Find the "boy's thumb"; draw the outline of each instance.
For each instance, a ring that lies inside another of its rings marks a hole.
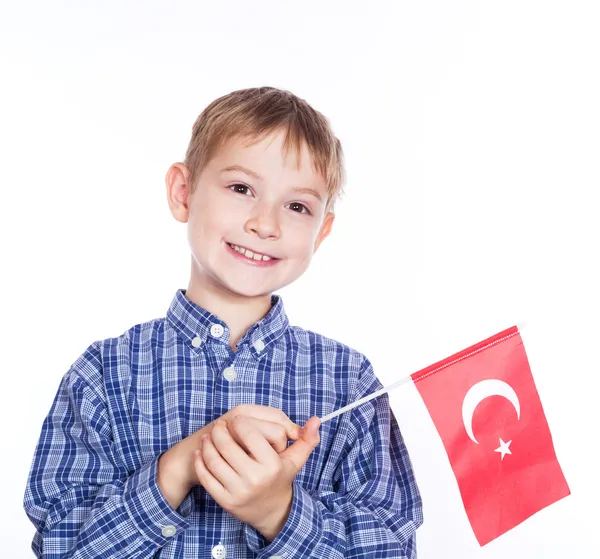
[[[306,423],[300,432],[300,437],[283,452],[280,455],[282,459],[286,459],[294,468],[294,475],[301,469],[314,449],[320,443],[319,429],[321,422],[317,416],[312,416]]]

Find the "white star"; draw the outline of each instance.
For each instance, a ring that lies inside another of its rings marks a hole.
[[[495,448],[495,452],[500,452],[501,454],[501,460],[503,460],[504,456],[507,454],[512,454],[512,453],[509,448],[509,447],[512,442],[512,440],[505,443],[500,437],[499,439],[500,443],[500,447],[496,449]]]

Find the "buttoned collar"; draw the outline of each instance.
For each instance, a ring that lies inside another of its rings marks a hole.
[[[230,341],[230,334],[228,326],[215,315],[195,303],[185,295],[186,289],[178,289],[174,296],[166,314],[167,321],[181,336],[194,352],[200,351],[208,343],[219,343],[229,345]],[[278,340],[284,333],[289,325],[281,297],[277,295],[271,295],[271,309],[262,319],[249,328],[238,342],[237,347],[241,349],[245,344],[249,345],[252,353],[257,357],[266,354],[270,346]]]

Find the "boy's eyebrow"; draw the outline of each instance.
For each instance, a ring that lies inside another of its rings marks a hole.
[[[321,202],[322,198],[321,194],[317,191],[311,188],[303,187],[294,187],[293,190],[297,192],[303,193],[310,194],[314,196]]]
[[[234,165],[229,166],[222,169],[221,172],[234,171],[239,171],[244,173],[258,180],[262,180],[262,177],[258,174],[250,169],[241,165],[234,164]]]

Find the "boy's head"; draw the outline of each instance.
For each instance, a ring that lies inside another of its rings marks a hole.
[[[247,139],[249,143],[266,136],[283,131],[285,136],[284,149],[287,154],[291,148],[298,156],[304,144],[308,151],[315,169],[325,180],[328,195],[327,210],[332,209],[336,199],[341,193],[344,179],[343,156],[340,142],[334,135],[326,118],[303,100],[289,92],[270,87],[262,87],[235,91],[213,101],[199,116],[195,122],[184,162],[190,171],[191,193],[195,190],[197,180],[203,169],[215,153],[233,138]]]
[[[171,211],[177,220],[188,223],[188,235],[193,258],[190,291],[208,290],[213,293],[229,292],[246,298],[267,295],[297,279],[307,268],[315,251],[330,231],[334,217],[331,209],[342,188],[344,174],[340,141],[333,135],[327,120],[304,101],[290,93],[272,88],[256,88],[233,92],[212,102],[196,120],[184,163],[173,164],[167,174],[167,189]]]

